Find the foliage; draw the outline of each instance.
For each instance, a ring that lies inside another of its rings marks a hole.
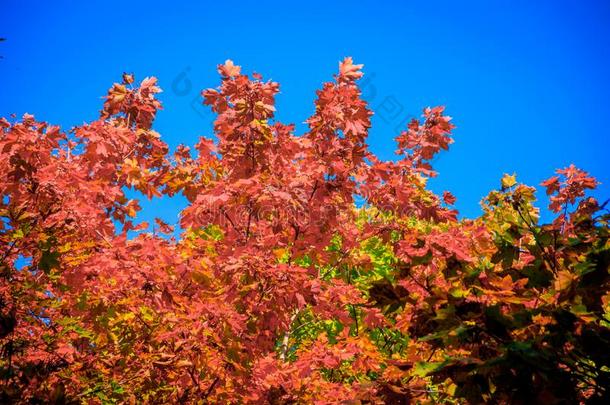
[[[108,91],[99,119],[64,132],[27,114],[18,122],[0,121],[0,346],[1,402],[114,403],[118,402],[261,403],[607,403],[610,398],[610,251],[607,210],[585,194],[597,181],[572,165],[544,183],[557,219],[540,225],[534,190],[508,174],[484,200],[481,218],[458,220],[450,192],[439,197],[425,187],[434,173],[430,160],[452,143],[452,123],[442,107],[426,108],[397,138],[399,159],[383,162],[368,150],[366,140],[371,114],[357,86],[362,67],[346,57],[334,79],[319,90],[307,133],[297,137],[292,126],[274,121],[274,98],[280,86],[257,75],[247,76],[231,60],[220,66],[221,86],[203,92],[204,102],[218,115],[214,125],[216,141],[201,137],[194,151],[182,145],[172,155],[151,126],[160,107],[156,78],[146,78],[138,86],[128,73]],[[182,235],[175,240],[172,228],[158,219],[155,233],[136,221],[139,203],[126,197],[129,188],[149,196],[184,194],[190,204],[181,214]]]

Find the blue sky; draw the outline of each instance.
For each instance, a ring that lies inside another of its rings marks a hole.
[[[480,213],[479,200],[499,184],[501,174],[517,172],[519,180],[535,186],[553,174],[554,169],[573,163],[591,173],[603,183],[595,194],[601,201],[610,198],[609,142],[610,96],[610,1],[394,1],[313,1],[291,4],[285,1],[215,2],[182,5],[177,2],[135,1],[105,1],[98,6],[85,2],[1,0],[0,11],[0,47],[0,116],[30,112],[39,119],[68,128],[96,118],[106,90],[125,71],[134,72],[139,79],[152,75],[159,77],[164,107],[154,127],[173,148],[180,143],[193,144],[199,135],[211,136],[211,113],[200,104],[199,91],[219,84],[215,66],[230,57],[247,72],[256,71],[282,84],[277,103],[279,121],[296,123],[302,132],[302,123],[313,111],[314,92],[337,71],[338,61],[348,55],[365,64],[364,95],[376,113],[369,139],[370,148],[384,159],[394,158],[394,137],[409,118],[419,115],[424,106],[445,105],[456,126],[452,148],[434,161],[440,175],[430,184],[435,191],[450,190],[458,197],[457,206],[463,216],[472,217]],[[183,199],[144,201],[145,217],[159,216],[174,223]]]

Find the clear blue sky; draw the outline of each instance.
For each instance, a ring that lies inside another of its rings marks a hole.
[[[277,103],[279,120],[301,124],[313,111],[314,92],[337,71],[338,61],[346,55],[365,65],[365,95],[376,112],[369,141],[372,150],[385,159],[393,159],[394,138],[406,118],[417,116],[424,106],[445,104],[457,127],[452,149],[434,162],[441,175],[431,183],[435,191],[450,190],[458,197],[457,206],[465,217],[480,214],[479,200],[498,184],[503,173],[517,172],[519,179],[534,186],[552,175],[554,169],[572,163],[592,173],[603,183],[596,195],[601,201],[610,197],[610,133],[610,1],[598,1],[322,1],[294,2],[203,2],[187,6],[175,1],[105,1],[95,6],[85,2],[1,0],[0,5],[0,37],[8,38],[0,46],[0,115],[34,113],[38,119],[68,127],[95,119],[106,90],[125,71],[134,72],[138,79],[151,75],[159,77],[165,110],[160,113],[154,127],[173,148],[180,143],[193,144],[199,135],[211,135],[211,113],[200,105],[199,91],[219,84],[215,66],[230,57],[248,72],[256,71],[282,84]],[[157,215],[173,223],[183,200],[145,202],[146,217]]]

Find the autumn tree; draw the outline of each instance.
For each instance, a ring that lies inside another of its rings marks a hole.
[[[193,150],[183,145],[172,153],[151,126],[160,107],[156,78],[147,78],[138,84],[129,73],[109,90],[98,120],[66,131],[24,114],[21,120],[0,120],[0,348],[0,397],[3,402],[110,403],[466,403],[602,403],[610,400],[610,245],[608,241],[608,211],[585,192],[596,187],[596,179],[571,165],[543,183],[557,217],[549,224],[540,224],[534,189],[507,175],[484,200],[481,218],[458,219],[451,193],[437,196],[427,188],[428,179],[436,175],[430,161],[452,143],[453,124],[442,107],[427,108],[397,138],[397,160],[382,161],[365,144],[372,114],[357,87],[363,68],[347,58],[339,64],[339,73],[319,91],[305,134],[275,120],[274,98],[280,86],[255,74],[248,76],[229,60],[219,67],[221,86],[202,92],[203,102],[215,112],[214,139],[202,137]],[[190,204],[181,214],[179,239],[170,226],[157,219],[156,232],[137,220],[138,201],[126,197],[130,188],[150,197],[183,194]]]

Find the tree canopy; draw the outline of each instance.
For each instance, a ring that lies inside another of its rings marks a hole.
[[[427,181],[436,175],[430,161],[453,142],[451,120],[442,107],[427,108],[397,138],[397,160],[382,161],[369,150],[366,141],[372,115],[357,85],[363,69],[346,57],[333,80],[321,86],[305,135],[274,119],[274,98],[280,86],[257,75],[246,76],[231,60],[219,66],[221,86],[202,92],[204,102],[218,115],[214,123],[215,140],[202,137],[193,149],[181,145],[173,154],[151,126],[161,106],[155,77],[138,82],[129,73],[109,89],[98,120],[65,131],[26,114],[20,120],[0,118],[0,401],[30,403],[347,403],[607,403],[610,398],[610,251],[607,209],[586,193],[597,186],[594,177],[570,165],[543,183],[556,219],[540,224],[534,189],[507,174],[482,202],[483,214],[476,219],[458,219],[451,192],[438,196],[427,188]],[[157,219],[154,232],[137,219],[139,203],[125,195],[130,188],[150,197],[183,194],[190,204],[180,215],[181,234]]]

